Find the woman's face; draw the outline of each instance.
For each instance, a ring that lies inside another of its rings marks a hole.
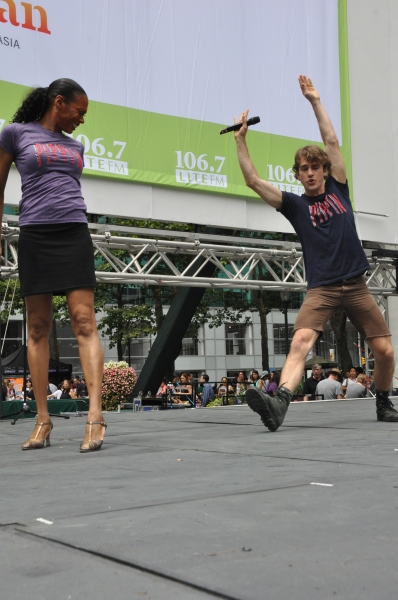
[[[253,372],[252,375],[252,379],[254,380],[258,380],[259,376],[260,375],[256,372]]]
[[[180,381],[182,384],[186,384],[187,382],[187,378],[183,375],[180,376]]]
[[[245,377],[245,376],[243,372],[239,372],[238,376],[238,380],[240,381],[244,381]]]
[[[75,96],[74,100],[68,103],[67,104],[62,96],[57,96],[54,101],[55,106],[57,110],[56,115],[56,124],[59,129],[59,132],[63,131],[68,134],[71,134],[79,125],[84,123],[84,116],[86,115],[88,107],[88,97],[84,94],[80,94]]]
[[[62,385],[63,389],[69,390],[71,386],[69,381],[68,380],[64,380]]]
[[[226,378],[223,378],[222,381],[222,385],[226,386],[228,382]]]
[[[349,372],[349,377],[352,379],[356,378],[356,370],[355,368],[351,368]]]

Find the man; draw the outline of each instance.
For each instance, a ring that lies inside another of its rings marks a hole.
[[[206,374],[202,374],[202,375],[200,379],[200,383],[203,387],[203,389],[200,395],[202,406],[203,407],[205,407],[208,402],[214,399],[214,392],[213,388],[209,382],[209,376]]]
[[[344,398],[342,386],[343,377],[341,371],[338,369],[331,369],[326,375],[326,379],[324,379],[318,383],[315,391],[316,395],[323,395],[323,400],[338,399],[342,399]]]
[[[305,381],[303,390],[303,394],[305,394],[303,399],[304,401],[315,400],[316,387],[320,381],[324,379],[322,372],[322,368],[320,364],[315,364],[312,368],[312,375]]]
[[[268,182],[260,179],[250,158],[245,140],[247,132],[247,110],[241,114],[242,127],[234,133],[236,142],[239,163],[247,185],[257,193],[263,200],[283,214],[293,225],[302,245],[308,285],[308,292],[296,320],[290,351],[282,371],[281,384],[275,397],[271,397],[251,387],[246,396],[249,406],[259,414],[265,426],[272,431],[276,431],[283,421],[294,392],[301,379],[306,358],[330,317],[340,308],[344,309],[353,324],[367,342],[375,357],[376,411],[378,421],[398,421],[398,414],[388,397],[394,368],[394,354],[387,325],[367,287],[362,274],[370,267],[357,234],[348,189],[345,166],[339,147],[339,143],[330,119],[311,80],[303,75],[299,75],[299,82],[303,95],[311,103],[325,147],[325,152],[319,146],[307,146],[297,151],[293,168],[296,177],[306,192],[301,196],[281,191]]]

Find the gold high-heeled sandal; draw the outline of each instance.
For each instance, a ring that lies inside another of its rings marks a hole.
[[[91,452],[99,450],[101,448],[105,434],[105,432],[107,425],[105,421],[91,421],[86,423],[86,425],[89,425],[89,438],[86,442],[83,440],[80,445],[80,452]],[[103,436],[101,440],[92,440],[92,426],[96,424],[100,424],[104,427],[104,431]]]
[[[33,430],[31,437],[22,445],[22,450],[29,450],[38,449],[42,448],[46,446],[50,446],[50,434],[53,428],[53,424],[51,420],[48,422],[44,422],[38,423],[36,420],[35,427],[39,427],[34,437],[32,437],[34,432]],[[43,439],[38,439],[42,428],[42,427],[46,425],[51,425],[50,431],[47,436]]]

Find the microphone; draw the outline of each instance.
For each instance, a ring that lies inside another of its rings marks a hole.
[[[230,132],[239,130],[242,126],[242,123],[237,123],[233,125],[228,127],[227,128],[220,131],[220,135],[223,134]],[[251,118],[247,120],[247,126],[251,126],[259,123],[260,121],[260,117],[256,116]]]

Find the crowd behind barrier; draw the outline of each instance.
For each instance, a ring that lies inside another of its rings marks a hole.
[[[240,371],[237,376],[225,376],[219,381],[210,381],[206,372],[196,379],[192,373],[182,373],[173,377],[171,381],[163,379],[156,393],[149,392],[144,398],[141,394],[136,396],[133,389],[126,401],[119,404],[118,411],[122,408],[132,408],[141,410],[149,408],[161,409],[172,408],[203,408],[216,406],[241,405],[246,403],[246,392],[250,387],[254,387],[268,394],[276,394],[280,379],[280,371],[276,370],[271,372],[252,370],[248,377],[244,371]],[[374,396],[372,378],[361,372],[362,368],[353,368],[347,373],[345,379],[339,369],[332,369],[324,374],[320,364],[313,366],[312,373],[294,395],[293,402],[331,399],[322,393],[317,392],[317,385],[332,373],[341,385],[342,391],[335,399]],[[48,387],[48,399],[89,399],[84,377],[75,375],[69,380],[63,380],[56,385],[49,380]],[[14,387],[12,378],[2,380],[2,400],[35,400],[31,378],[28,376],[25,389]]]

